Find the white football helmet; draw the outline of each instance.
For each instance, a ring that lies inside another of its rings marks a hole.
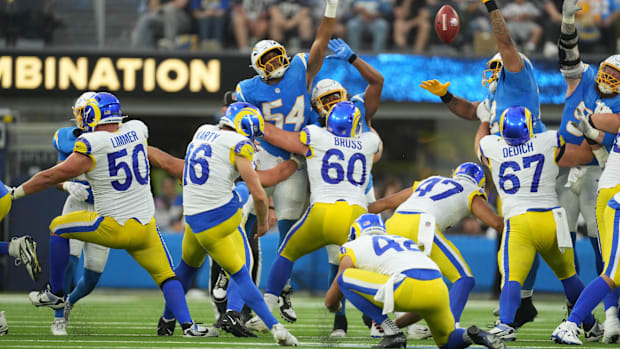
[[[78,128],[82,128],[83,123],[82,122],[82,114],[85,107],[89,99],[95,96],[96,92],[88,91],[81,94],[75,101],[72,107],[72,111],[74,116],[74,120]]]
[[[255,46],[251,54],[251,66],[259,75],[264,80],[273,79],[282,77],[289,66],[290,62],[285,49],[281,44],[273,40],[260,40]],[[270,51],[276,51],[276,55],[270,58],[266,61],[262,61],[261,58]],[[279,63],[278,67],[274,67],[274,63]]]
[[[482,74],[482,85],[487,87],[491,93],[494,93],[497,87],[497,82],[503,64],[501,55],[498,51],[491,59],[487,61],[486,66],[487,69],[484,70]],[[519,53],[523,60],[531,63],[527,57],[523,53]]]
[[[620,79],[608,73],[603,72],[605,67],[609,67],[617,71],[620,76],[620,54],[616,54],[609,57],[602,62],[600,66],[595,80],[598,86],[599,90],[602,94],[616,94],[620,93]]]
[[[311,100],[313,105],[322,117],[327,117],[332,106],[339,102],[348,100],[347,90],[337,81],[332,79],[323,79],[316,84],[312,91]],[[327,101],[323,101],[323,98],[337,93],[339,98]]]

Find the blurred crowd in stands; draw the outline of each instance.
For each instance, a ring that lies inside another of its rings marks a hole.
[[[223,49],[249,51],[256,41],[267,38],[276,40],[295,51],[308,49],[323,12],[324,0],[126,0],[122,6],[133,3],[135,10],[133,21],[126,22],[126,47],[146,49],[190,49],[214,51]],[[343,38],[356,50],[375,53],[390,52],[425,54],[439,54],[432,49],[442,46],[434,32],[433,23],[434,15],[443,4],[450,4],[458,11],[461,21],[461,31],[453,46],[453,53],[486,54],[493,50],[493,39],[490,35],[491,28],[486,11],[480,0],[340,0],[335,35]],[[522,51],[528,54],[543,54],[550,57],[556,54],[556,43],[560,30],[562,0],[503,0],[499,2],[513,37]],[[66,24],[59,20],[57,9],[62,3],[69,1],[83,7],[93,6],[96,1],[47,0],[0,0],[0,35],[6,39],[5,46],[12,46],[20,36],[31,37],[38,32],[48,46],[61,44],[52,41],[52,32]],[[577,19],[582,51],[608,54],[617,51],[617,42],[620,19],[620,0],[582,0],[579,5],[583,8]],[[106,11],[113,11],[118,1],[106,0]]]

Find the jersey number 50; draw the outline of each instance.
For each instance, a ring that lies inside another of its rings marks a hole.
[[[329,184],[339,184],[345,179],[345,170],[339,161],[329,162],[331,157],[336,157],[336,159],[342,161],[346,159],[342,151],[338,149],[329,149],[325,154],[322,160],[321,175],[324,181]],[[356,186],[362,186],[366,181],[366,159],[364,155],[360,153],[354,153],[349,160],[346,170],[346,179],[352,184]],[[361,161],[362,169],[362,174],[360,180],[358,181],[353,177],[356,163]],[[336,177],[330,176],[330,170],[335,170]]]
[[[138,144],[134,147],[131,158],[132,167],[130,168],[129,164],[121,159],[128,155],[127,149],[122,149],[122,150],[107,154],[110,177],[116,177],[122,169],[125,174],[125,181],[121,183],[119,180],[114,180],[110,183],[114,189],[118,191],[125,191],[131,186],[134,176],[139,185],[144,185],[148,184],[149,176],[149,164],[146,152],[143,144]],[[139,158],[140,152],[143,155],[145,163],[146,172],[143,177],[140,172],[139,165]],[[132,173],[132,168],[133,170],[133,176]]]

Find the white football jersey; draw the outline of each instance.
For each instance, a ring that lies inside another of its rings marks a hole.
[[[609,153],[609,156],[604,169],[600,177],[598,184],[598,189],[612,188],[620,184],[620,131],[616,136],[614,143]]]
[[[234,180],[240,176],[235,166],[235,155],[241,155],[252,161],[254,149],[248,138],[234,131],[220,129],[217,125],[207,125],[200,126],[196,132],[186,151],[185,164],[183,180],[183,207],[185,215],[192,215],[218,208],[228,203],[233,197]]]
[[[439,270],[439,266],[418,249],[417,245],[414,241],[400,236],[390,235],[365,235],[343,244],[340,250],[339,260],[346,255],[350,256],[356,268],[375,272],[386,275],[395,275],[407,270],[414,269],[424,269]]]
[[[90,156],[94,161],[94,167],[86,174],[86,178],[90,184],[93,191],[95,211],[102,216],[114,218],[119,224],[124,224],[129,218],[134,218],[143,224],[148,224],[153,217],[154,211],[153,198],[150,187],[150,168],[147,155],[148,128],[143,122],[135,120],[121,124],[117,132],[98,131],[82,134],[76,141],[74,151]]]
[[[486,157],[489,161],[490,167],[494,182],[502,201],[502,211],[505,218],[509,218],[523,213],[530,209],[549,209],[560,206],[555,186],[559,168],[555,160],[555,150],[564,144],[562,137],[555,131],[548,131],[536,134],[527,142],[518,146],[509,146],[500,136],[490,135],[483,137],[480,142],[479,155]]]
[[[309,154],[306,154],[306,159],[311,195],[311,205],[318,202],[327,203],[333,203],[337,201],[345,201],[352,205],[354,204],[364,207],[368,207],[365,192],[373,162],[373,157],[379,147],[379,138],[375,133],[367,132],[353,138],[339,137],[334,135],[325,129],[314,125],[309,125],[300,132],[300,140],[310,147]]]
[[[398,212],[422,212],[431,214],[435,217],[436,223],[440,231],[444,231],[448,228],[455,225],[463,218],[469,215],[471,208],[471,204],[475,196],[483,196],[486,200],[486,195],[482,189],[473,182],[463,178],[450,178],[438,176],[433,176],[414,184],[413,192],[408,199],[399,206],[396,210]]]

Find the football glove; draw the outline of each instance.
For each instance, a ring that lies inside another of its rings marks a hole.
[[[577,12],[581,10],[582,8],[577,5],[578,4],[578,0],[564,0],[563,3],[562,7],[562,11],[563,21],[568,24],[570,24],[574,23],[574,19]]]
[[[601,100],[597,100],[596,103],[596,108],[595,106],[594,114],[611,113],[613,113],[611,109],[602,101]]]
[[[492,117],[492,113],[489,104],[489,100],[485,99],[478,104],[476,111],[476,115],[478,119],[482,122],[490,122],[490,121]]]
[[[450,83],[449,81],[444,84],[435,79],[434,80],[430,80],[422,81],[421,85],[419,86],[427,90],[433,94],[440,97],[446,95],[449,85],[450,87]]]
[[[583,104],[575,109],[575,115],[579,122],[577,127],[583,134],[587,138],[591,140],[596,141],[600,135],[600,131],[593,127],[589,120],[589,115],[586,116],[585,111]]]
[[[22,186],[16,187],[5,186],[5,187],[9,193],[10,196],[12,200],[18,199],[26,195],[25,194],[25,193]]]
[[[332,57],[343,60],[348,61],[355,54],[346,42],[339,38],[337,39],[331,39],[328,45],[329,49],[333,51],[334,53]]]
[[[79,201],[86,201],[89,196],[88,190],[89,186],[77,182],[65,181],[62,186],[65,191],[69,193],[70,196]]]

